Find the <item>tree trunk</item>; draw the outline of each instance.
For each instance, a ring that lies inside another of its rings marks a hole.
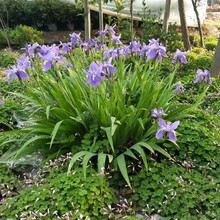
[[[202,30],[201,24],[198,11],[197,8],[198,4],[198,0],[191,0],[193,5],[194,10],[196,15],[198,26],[200,38],[200,46],[204,48],[204,44]]]
[[[172,1],[170,0],[166,0],[164,15],[163,24],[163,29],[164,29],[167,34],[168,32],[168,24],[170,16]]]
[[[178,4],[180,19],[182,33],[182,37],[184,44],[185,51],[186,50],[191,50],[191,46],[190,44],[188,31],[187,26],[185,13],[184,0],[178,0]]]
[[[211,76],[216,78],[220,78],[220,39],[219,37],[218,43],[214,56],[210,72]]]
[[[103,4],[102,0],[99,0],[99,30],[102,31],[103,31]],[[101,44],[103,44],[103,35],[101,35]]]
[[[130,39],[132,43],[133,39],[133,0],[130,0],[130,10],[131,20],[130,24],[131,22],[131,39]]]
[[[89,40],[91,36],[90,32],[91,30],[91,28],[90,23],[91,25],[90,18],[90,13],[89,4],[89,0],[84,0],[84,11],[85,27],[85,41],[88,42],[88,40]]]

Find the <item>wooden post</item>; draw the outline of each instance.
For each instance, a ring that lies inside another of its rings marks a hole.
[[[220,36],[219,38],[218,43],[214,56],[213,61],[212,63],[210,72],[211,76],[216,78],[220,78]]]
[[[102,31],[103,31],[104,27],[103,26],[103,4],[102,0],[99,0],[99,30]],[[101,44],[103,44],[103,35],[101,35]]]
[[[164,15],[163,24],[163,29],[164,29],[167,34],[168,32],[168,22],[170,17],[171,7],[172,3],[171,0],[166,0],[165,7]]]
[[[90,14],[89,4],[89,0],[84,0],[84,11],[85,27],[85,41],[88,42],[88,41],[91,37],[91,32],[90,34],[91,29]]]
[[[203,39],[202,26],[200,20],[198,11],[197,7],[198,5],[198,1],[196,0],[191,0],[193,5],[194,10],[196,15],[198,26],[200,37],[200,46],[204,48],[204,43]]]
[[[187,26],[185,11],[184,0],[178,0],[178,4],[180,19],[182,34],[183,41],[185,50],[191,50],[191,46],[190,44],[188,31]]]
[[[130,0],[130,8],[131,22],[131,38],[130,40],[132,43],[133,39],[133,0]]]

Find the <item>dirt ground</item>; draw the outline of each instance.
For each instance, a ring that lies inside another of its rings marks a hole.
[[[206,19],[203,25],[203,33],[204,37],[208,36],[209,35],[214,35],[218,37],[220,33],[220,12],[208,12],[206,16]],[[69,34],[70,34],[74,31],[58,31],[56,32],[43,32],[43,34],[42,36],[45,42],[45,44],[59,43],[60,41],[65,42],[69,41]],[[198,30],[199,29],[190,27],[188,28],[190,33],[198,33]],[[92,30],[92,37],[97,36],[98,34],[98,30]],[[78,31],[78,30],[74,32],[81,32],[82,39],[84,36],[84,31]],[[140,31],[141,32],[140,28],[138,28]]]

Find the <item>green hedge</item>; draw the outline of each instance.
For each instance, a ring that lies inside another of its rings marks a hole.
[[[0,0],[0,13],[6,25],[10,27],[14,27],[20,24],[25,25],[31,26],[40,30],[47,30],[49,24],[56,23],[59,29],[65,29],[68,23],[83,24],[83,17],[77,15],[82,13],[82,7],[79,5],[75,6],[71,4],[65,3],[58,0],[35,0],[31,1],[25,0]]]

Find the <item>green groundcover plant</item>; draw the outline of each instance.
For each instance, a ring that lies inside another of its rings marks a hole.
[[[109,185],[107,178],[104,174],[97,174],[94,169],[88,168],[89,177],[85,178],[82,174],[81,169],[73,170],[70,175],[66,174],[67,163],[71,157],[70,152],[66,156],[62,156],[55,160],[45,164],[45,165],[38,173],[37,177],[33,178],[30,174],[24,174],[23,179],[16,180],[20,183],[19,191],[17,192],[13,189],[8,179],[4,178],[1,187],[1,192],[5,193],[2,196],[6,198],[0,207],[2,218],[16,218],[31,219],[35,218],[40,219],[85,219],[89,220],[102,219],[109,219],[105,213],[105,210],[108,206],[117,201],[112,188]],[[23,185],[23,190],[21,186],[21,185]]]
[[[161,147],[164,140],[176,144],[177,136],[175,132],[182,118],[188,117],[187,110],[197,106],[207,89],[205,84],[204,90],[193,105],[185,105],[172,102],[173,98],[181,91],[182,86],[174,81],[175,76],[178,72],[179,62],[186,63],[185,54],[178,50],[176,55],[172,60],[174,64],[168,75],[160,74],[162,58],[167,59],[166,49],[155,39],[150,40],[148,45],[137,42],[131,42],[129,46],[121,44],[120,36],[116,36],[113,27],[107,27],[99,34],[105,36],[105,40],[108,44],[100,44],[91,39],[88,43],[82,42],[79,34],[74,33],[70,35],[71,41],[67,43],[62,43],[58,46],[41,46],[36,43],[32,45],[26,45],[26,57],[18,58],[18,65],[4,72],[8,73],[9,84],[13,78],[18,79],[26,94],[19,94],[25,101],[26,111],[30,116],[29,124],[18,132],[22,138],[16,140],[17,146],[12,148],[2,156],[2,161],[15,160],[26,155],[39,151],[47,160],[63,153],[72,151],[73,155],[68,170],[69,174],[73,165],[77,162],[79,158],[83,158],[82,164],[84,176],[89,161],[96,165],[99,173],[109,164],[120,171],[126,181],[130,185],[126,164],[126,159],[137,161],[139,156],[142,160],[146,169],[148,169],[147,159],[157,151],[166,157],[170,157],[166,150]],[[211,80],[208,71],[198,70],[195,83],[211,84]],[[87,144],[88,148],[82,148],[82,144]],[[95,135],[85,136],[92,131]]]

